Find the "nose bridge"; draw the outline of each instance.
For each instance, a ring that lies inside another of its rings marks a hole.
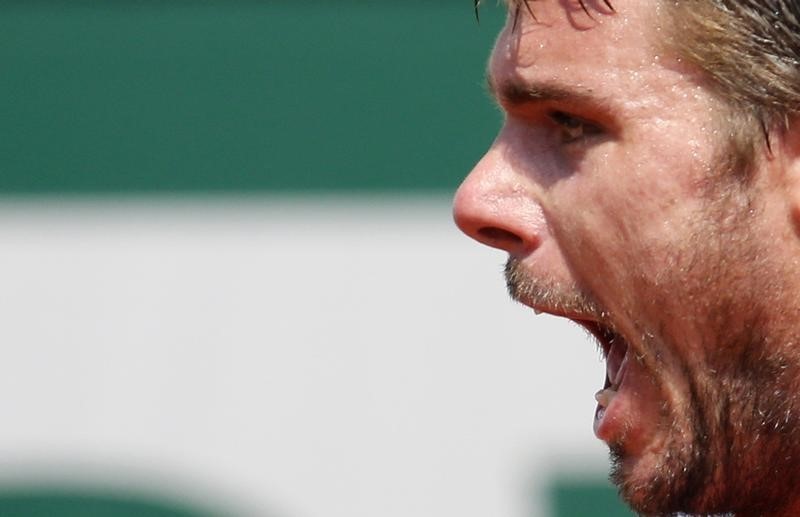
[[[541,192],[534,179],[519,168],[510,157],[506,143],[501,135],[464,180],[455,195],[453,211],[456,224],[465,234],[486,245],[504,250],[515,256],[527,255],[538,247],[547,233],[545,220],[539,200]]]

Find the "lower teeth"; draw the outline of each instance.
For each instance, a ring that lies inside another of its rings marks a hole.
[[[595,398],[599,405],[603,408],[608,407],[608,406],[616,395],[616,391],[611,389],[602,389],[595,394]]]

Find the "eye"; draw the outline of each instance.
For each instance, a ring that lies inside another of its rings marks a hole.
[[[552,111],[548,115],[554,123],[558,126],[560,133],[560,140],[562,144],[568,144],[578,142],[588,137],[603,133],[603,130],[598,126],[579,117],[576,117],[561,111]]]

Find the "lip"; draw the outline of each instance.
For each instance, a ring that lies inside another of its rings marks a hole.
[[[606,359],[610,350],[613,339],[617,336],[626,339],[621,334],[613,330],[606,324],[601,323],[599,320],[585,314],[574,312],[559,310],[555,308],[529,305],[537,315],[542,314],[546,314],[561,318],[569,319],[593,335],[603,354],[603,358]]]
[[[602,352],[606,365],[603,386],[595,395],[597,402],[593,423],[593,429],[596,436],[603,441],[609,444],[616,442],[622,432],[623,422],[629,418],[631,410],[631,393],[625,389],[625,376],[630,365],[629,356],[630,348],[629,341],[620,333],[603,323],[599,321],[583,317],[569,318],[578,324],[594,336]]]
[[[602,352],[605,363],[603,387],[594,395],[598,402],[592,423],[596,437],[609,444],[616,443],[624,433],[625,422],[630,422],[634,408],[633,400],[636,390],[626,389],[625,376],[631,365],[629,353],[633,353],[630,344],[625,336],[611,325],[590,314],[560,310],[551,307],[530,306],[537,313],[545,313],[573,321],[592,335]]]
[[[607,359],[610,351],[612,342],[615,338],[615,333],[607,326],[596,320],[581,318],[570,317],[570,319],[582,327],[594,336],[603,353],[604,359]]]
[[[588,314],[575,311],[568,311],[554,307],[539,305],[531,305],[523,300],[519,300],[525,305],[527,305],[537,314],[546,314],[561,318],[568,319],[578,324],[594,334],[597,331],[601,331],[602,325],[598,318]]]

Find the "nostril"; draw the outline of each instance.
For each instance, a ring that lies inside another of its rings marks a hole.
[[[496,227],[483,227],[478,230],[478,233],[484,242],[491,245],[504,248],[521,246],[523,242],[522,238],[512,232]]]

